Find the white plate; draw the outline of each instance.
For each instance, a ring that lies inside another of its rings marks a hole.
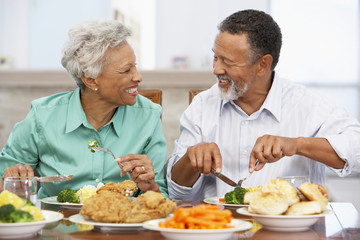
[[[312,215],[293,216],[287,215],[264,215],[249,213],[247,208],[240,208],[235,211],[240,214],[248,216],[252,216],[256,222],[260,223],[265,228],[269,230],[278,231],[284,231],[288,232],[293,231],[303,231],[307,230],[314,224],[318,221],[318,219],[332,213],[332,211],[328,209],[324,211],[324,213]]]
[[[69,216],[69,220],[72,222],[80,224],[92,225],[97,229],[103,231],[116,231],[114,232],[122,231],[120,232],[126,231],[124,232],[133,231],[140,231],[144,230],[143,227],[143,223],[107,223],[97,222],[91,219],[85,217],[79,214]]]
[[[152,220],[144,222],[143,228],[155,231],[160,231],[162,235],[166,238],[176,240],[184,240],[182,239],[190,240],[194,239],[195,240],[201,239],[212,240],[217,240],[228,239],[234,232],[247,230],[253,227],[251,222],[235,219],[231,220],[231,225],[235,227],[231,228],[221,229],[182,229],[166,228],[162,228],[158,226],[160,222],[164,221],[166,219],[155,219],[157,220]]]
[[[77,203],[67,203],[69,202],[62,203],[57,201],[57,196],[51,196],[53,197],[49,197],[41,199],[41,202],[48,204],[63,206],[63,207],[77,209],[82,209],[80,208],[84,205],[83,204]]]
[[[222,197],[210,197],[211,198],[207,198],[203,200],[206,203],[210,204],[221,205],[228,208],[234,208],[236,209],[242,207],[248,206],[249,205],[241,204],[243,205],[239,204],[228,204],[218,201],[220,200],[218,199]]]
[[[43,221],[34,222],[18,223],[0,223],[0,239],[3,238],[9,239],[18,238],[24,238],[33,236],[39,231],[47,224],[59,221],[60,220],[64,217],[63,214],[54,211],[42,210],[42,214],[43,214],[45,220]]]

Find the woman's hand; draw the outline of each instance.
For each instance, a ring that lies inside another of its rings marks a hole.
[[[155,182],[155,175],[153,165],[146,155],[129,154],[124,156],[123,156],[116,159],[120,168],[122,169],[121,173],[121,177],[128,173],[130,175],[134,182],[136,182],[141,191],[144,192],[149,191],[147,190],[159,191],[159,186]],[[120,165],[121,162],[124,166]]]
[[[17,165],[6,168],[0,182],[0,192],[3,191],[4,183],[4,179],[7,177],[25,177],[27,176],[32,177],[34,176],[34,172],[31,166],[29,165],[24,165],[19,163]]]

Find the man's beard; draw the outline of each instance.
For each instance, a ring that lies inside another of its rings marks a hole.
[[[241,89],[237,87],[234,83],[234,82],[230,77],[223,75],[216,75],[216,79],[217,77],[218,81],[223,80],[227,80],[230,82],[230,86],[226,89],[219,87],[219,93],[221,98],[225,100],[236,100],[240,97],[242,97],[247,90],[248,88],[248,84],[245,84],[243,88]]]

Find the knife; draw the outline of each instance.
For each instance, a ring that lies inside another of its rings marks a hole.
[[[75,176],[73,175],[58,175],[54,176],[50,176],[40,177],[36,177],[38,182],[42,183],[43,182],[60,182],[67,181],[73,178]]]
[[[224,182],[231,186],[236,187],[237,185],[236,183],[221,173],[217,173],[216,170],[212,169],[211,168],[211,173],[220,179]]]

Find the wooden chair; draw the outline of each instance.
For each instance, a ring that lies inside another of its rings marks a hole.
[[[196,89],[198,90],[189,90],[189,105],[191,103],[194,97],[195,96],[199,93],[203,91],[204,90],[200,90]]]
[[[139,89],[138,91],[140,95],[146,97],[155,103],[162,105],[162,90],[158,89]]]

